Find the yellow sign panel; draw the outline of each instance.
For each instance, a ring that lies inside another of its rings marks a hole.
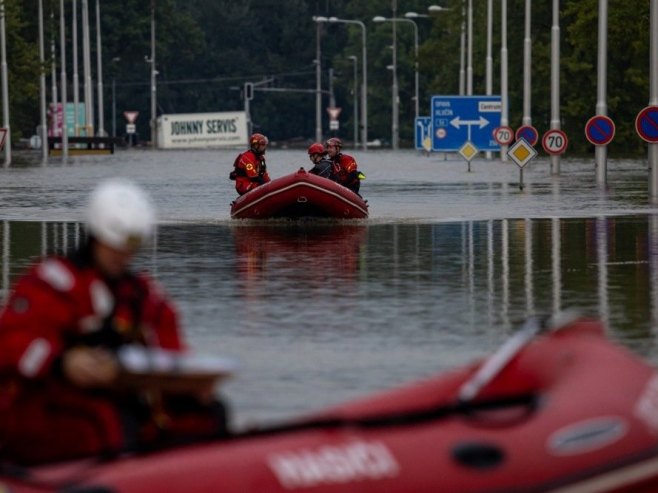
[[[508,151],[508,155],[521,169],[532,159],[537,156],[537,151],[524,139],[519,139],[512,145]]]
[[[469,162],[478,154],[479,150],[472,142],[466,141],[459,150],[460,155]]]

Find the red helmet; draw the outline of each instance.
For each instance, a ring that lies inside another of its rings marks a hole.
[[[250,146],[252,147],[258,144],[265,145],[269,144],[268,138],[262,134],[258,133],[253,133],[255,134],[252,134],[249,140]]]
[[[326,153],[325,149],[323,145],[319,143],[312,143],[308,148],[308,154],[311,155],[318,154],[323,155]]]
[[[335,146],[339,149],[343,148],[342,147],[342,141],[338,138],[333,137],[328,139],[325,144],[326,147],[333,146]]]

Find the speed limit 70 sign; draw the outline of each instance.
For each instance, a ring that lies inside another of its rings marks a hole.
[[[547,131],[544,135],[542,139],[542,146],[545,151],[549,154],[558,155],[556,154],[561,154],[566,150],[568,143],[568,139],[566,133],[559,129],[552,129]]]
[[[493,131],[493,136],[497,143],[501,145],[508,145],[514,141],[514,132],[510,127],[506,126],[496,127]]]

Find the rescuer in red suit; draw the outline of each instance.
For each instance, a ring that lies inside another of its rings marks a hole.
[[[151,237],[155,228],[155,215],[149,199],[134,183],[116,179],[103,182],[91,195],[87,211],[87,237],[81,247],[67,256],[49,256],[37,263],[16,283],[0,315],[0,459],[20,464],[33,464],[70,459],[97,454],[112,454],[210,434],[221,435],[226,429],[224,407],[212,397],[213,388],[199,389],[174,395],[148,388],[121,388],[121,372],[117,351],[127,344],[185,351],[175,309],[150,277],[129,271],[129,266],[139,247]]]
[[[364,176],[358,171],[356,161],[352,156],[341,153],[342,145],[342,141],[337,138],[331,138],[326,141],[325,145],[328,155],[328,159],[332,161],[334,174],[338,183],[348,188],[358,194],[360,187],[360,180]]]
[[[267,137],[259,133],[255,133],[249,139],[250,149],[238,155],[234,163],[234,170],[230,173],[230,178],[236,181],[236,190],[240,196],[259,186],[270,181],[266,166],[265,155],[266,149],[269,142]]]

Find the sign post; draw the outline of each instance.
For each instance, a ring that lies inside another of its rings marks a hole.
[[[532,145],[523,138],[519,138],[510,148],[507,155],[515,162],[520,169],[520,176],[519,187],[522,191],[524,187],[523,178],[523,169],[537,154],[537,152]]]

